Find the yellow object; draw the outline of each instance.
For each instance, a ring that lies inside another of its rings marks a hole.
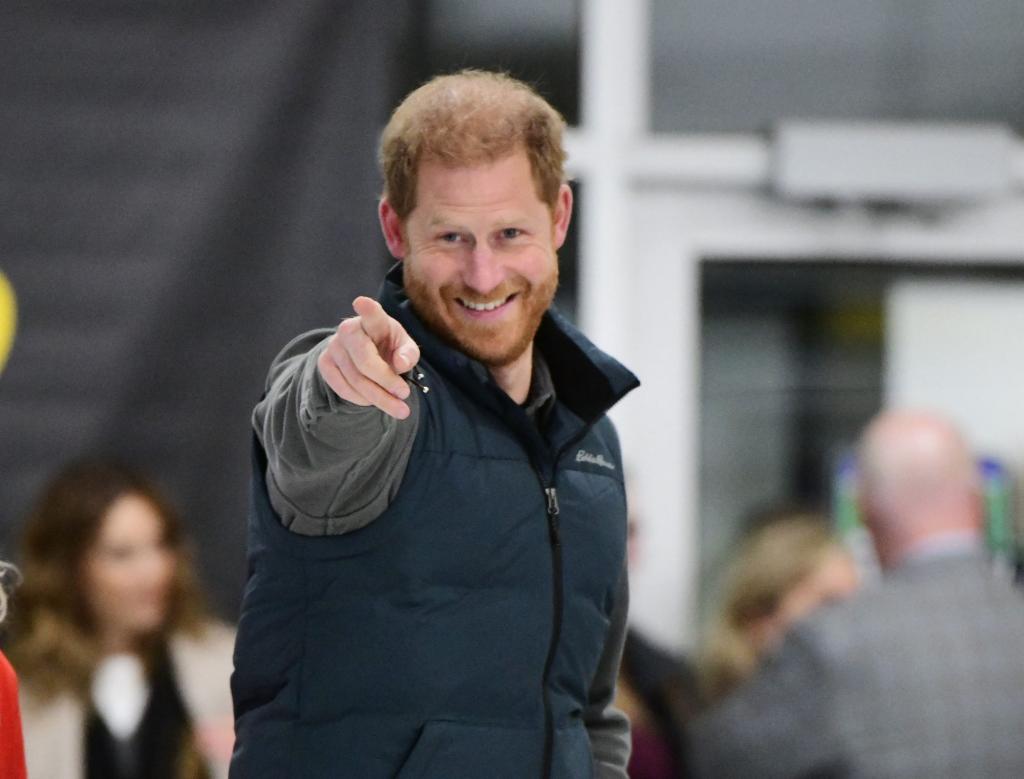
[[[2,373],[13,344],[16,330],[17,314],[17,306],[14,290],[6,276],[0,270],[0,373]]]

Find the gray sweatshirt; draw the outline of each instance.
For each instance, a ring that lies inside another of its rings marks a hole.
[[[411,413],[407,419],[399,421],[371,406],[365,408],[340,399],[323,381],[317,369],[317,359],[333,330],[316,330],[292,340],[271,364],[265,395],[253,412],[253,425],[268,457],[267,485],[271,504],[289,530],[305,535],[338,535],[363,527],[382,514],[396,495],[409,460],[420,417],[419,393],[414,390],[407,400]],[[590,737],[598,779],[625,779],[630,746],[629,725],[626,716],[612,705],[625,638],[628,603],[628,579],[624,569],[608,635],[590,691],[590,703],[583,716]],[[555,392],[547,366],[535,349],[533,380],[524,410],[537,422],[554,403]]]

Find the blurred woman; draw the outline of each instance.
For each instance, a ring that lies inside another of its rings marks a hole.
[[[206,618],[175,513],[150,481],[130,469],[114,463],[91,461],[69,466],[45,487],[27,524],[22,551],[23,584],[15,608],[10,656],[21,677],[27,766],[34,779],[202,779],[225,776],[232,740],[229,684],[233,631]]]
[[[18,700],[18,684],[16,675],[4,654],[0,651],[0,777],[7,779],[25,779],[26,775],[22,729]],[[8,563],[0,562],[0,623],[4,620],[7,613],[9,583],[17,576],[16,570]]]
[[[730,692],[754,673],[763,657],[779,645],[790,627],[822,604],[851,595],[859,583],[857,569],[850,554],[831,532],[824,518],[811,514],[798,513],[780,516],[757,526],[742,544],[727,573],[720,607],[712,623],[699,662],[699,675],[705,703],[713,703]]]

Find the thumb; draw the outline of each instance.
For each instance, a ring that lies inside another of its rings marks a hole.
[[[392,359],[393,366],[398,373],[403,373],[411,369],[419,360],[420,352],[418,347],[414,341],[406,335],[404,340],[394,352]]]

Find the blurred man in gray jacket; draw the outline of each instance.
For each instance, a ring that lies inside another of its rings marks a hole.
[[[1023,777],[1024,765],[1024,599],[1006,578],[995,576],[982,544],[981,501],[974,460],[959,433],[946,420],[924,413],[890,412],[875,418],[863,436],[859,458],[861,510],[885,576],[881,585],[850,601],[822,611],[796,628],[758,676],[694,726],[692,752],[698,775],[710,777],[806,777],[811,776],[900,777]]]

